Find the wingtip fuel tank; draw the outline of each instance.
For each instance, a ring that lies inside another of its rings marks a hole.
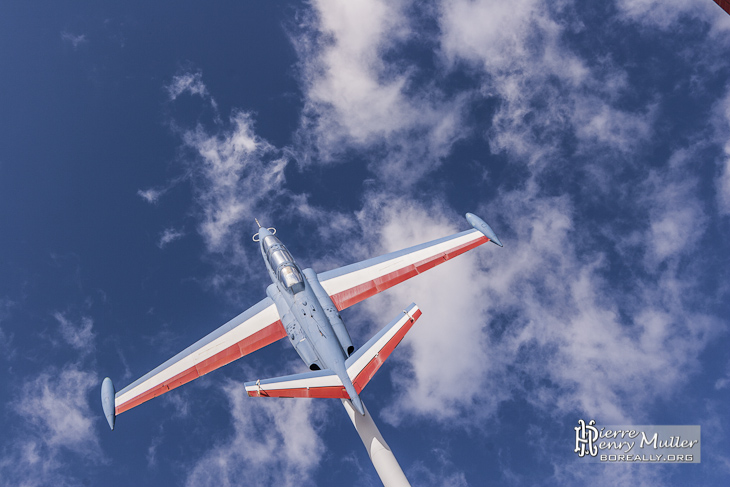
[[[498,246],[503,247],[503,245],[490,226],[479,217],[471,213],[466,213],[465,217],[470,224],[477,230],[484,234],[487,238]]]
[[[101,391],[101,399],[104,413],[111,430],[114,430],[115,420],[115,388],[110,378],[106,377],[102,382]]]

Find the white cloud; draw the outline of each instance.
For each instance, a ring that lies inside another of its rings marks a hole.
[[[472,2],[460,0],[448,0],[441,3],[440,22],[442,30],[441,45],[442,53],[450,63],[456,63],[459,58],[482,65],[488,71],[498,71],[523,70],[526,59],[534,56],[527,42],[530,29],[538,29],[550,37],[546,39],[547,49],[555,49],[555,34],[557,26],[553,23],[541,2],[534,0],[519,0],[508,5],[498,1],[491,0]],[[581,77],[585,70],[568,57],[562,67],[574,67],[568,70]]]
[[[165,407],[171,409],[170,418],[183,418],[189,416],[190,412],[190,408],[189,395],[191,391],[189,389],[185,389],[177,393],[162,396],[161,401]]]
[[[68,320],[61,312],[55,312],[53,316],[59,324],[59,330],[63,339],[75,349],[83,353],[87,353],[91,352],[96,348],[94,343],[95,335],[92,330],[93,324],[93,320],[88,317],[81,317],[78,324]]]
[[[378,328],[412,300],[422,307],[424,314],[391,360],[402,364],[392,375],[399,395],[384,414],[391,423],[425,417],[476,428],[505,400],[524,393],[533,406],[552,416],[576,411],[609,421],[629,421],[640,417],[656,397],[669,397],[699,370],[699,354],[720,330],[716,319],[691,310],[693,280],[675,270],[660,275],[658,287],[652,275],[620,287],[605,278],[605,258],[599,253],[586,254],[578,246],[583,230],[574,227],[575,210],[567,197],[545,198],[526,190],[505,194],[490,211],[508,218],[509,229],[494,225],[506,245],[503,250],[489,244],[365,302],[364,307]],[[372,237],[381,254],[465,228],[454,215],[443,215],[438,209],[420,206],[410,200],[394,200],[379,209],[378,231]],[[682,258],[685,249],[676,249],[664,257]],[[650,222],[645,232],[653,232]],[[367,222],[373,214],[361,217]]]
[[[418,74],[415,63],[405,60],[386,61],[385,56],[407,40],[420,34],[412,30],[407,12],[408,2],[360,1],[342,3],[324,0],[313,3],[313,11],[303,31],[293,39],[300,55],[305,101],[304,113],[298,135],[304,149],[301,158],[306,161],[330,162],[351,147],[362,149],[385,147],[372,162],[385,185],[397,180],[400,185],[414,184],[413,173],[427,174],[450,150],[452,143],[465,135],[462,118],[470,100],[468,95],[447,96],[431,82],[420,88],[413,78]]]
[[[533,0],[522,0],[508,4],[493,0],[470,1],[462,0],[447,0],[442,3],[439,18],[441,55],[446,66],[456,70],[467,64],[483,72],[481,96],[498,98],[499,106],[488,133],[493,152],[507,151],[518,161],[555,166],[559,157],[563,157],[559,152],[568,134],[574,135],[580,144],[578,151],[595,153],[597,144],[602,145],[601,152],[608,150],[627,152],[651,135],[652,106],[634,107],[630,111],[617,105],[616,98],[627,89],[626,72],[608,59],[585,59],[571,49],[565,41],[565,35],[580,32],[584,28],[578,19],[571,20],[571,2],[560,2],[556,6]]]
[[[66,31],[61,32],[61,38],[64,42],[68,42],[72,45],[74,49],[77,49],[80,45],[84,44],[88,41],[85,34],[76,35]]]
[[[153,437],[149,447],[148,448],[146,457],[148,469],[149,468],[155,467],[157,464],[157,451],[163,441],[162,428],[160,427],[159,435]]]
[[[208,251],[214,253],[224,253],[238,264],[247,260],[239,233],[246,233],[238,226],[247,220],[246,229],[253,228],[253,217],[265,218],[269,210],[264,203],[274,200],[283,193],[284,171],[287,161],[276,148],[255,134],[251,116],[244,112],[237,112],[230,119],[231,128],[219,134],[208,135],[201,127],[185,133],[183,137],[186,145],[198,154],[192,163],[192,177],[200,218],[199,232],[204,239]]]
[[[182,73],[184,74],[174,76],[172,82],[166,87],[170,101],[173,101],[183,93],[187,93],[194,96],[199,96],[202,98],[209,98],[209,93],[202,79],[202,73],[198,71],[193,73]]]
[[[467,255],[436,268],[378,297],[366,301],[364,306],[378,330],[413,300],[425,313],[399,348],[398,357],[409,356],[406,343],[412,346],[407,370],[398,370],[394,376],[399,392],[397,407],[387,413],[390,420],[396,420],[394,415],[403,410],[446,418],[457,418],[460,413],[460,405],[477,403],[482,389],[474,385],[482,382],[489,367],[488,355],[485,349],[486,337],[482,331],[482,316],[488,311],[480,297],[480,290],[484,285],[485,276],[479,273],[473,255]],[[434,208],[423,208],[403,200],[392,203],[384,208],[384,217],[379,226],[379,233],[373,236],[380,247],[371,255],[377,255],[443,236],[458,229]],[[486,410],[497,403],[481,404]]]
[[[160,187],[155,188],[141,189],[137,190],[137,195],[139,196],[147,202],[151,204],[157,204],[161,197],[168,193],[172,189],[180,183],[189,179],[189,173],[185,173],[173,178]]]
[[[139,196],[149,203],[153,204],[157,203],[159,199],[167,190],[159,190],[150,188],[145,190],[138,190],[137,193]]]
[[[85,396],[90,389],[96,387],[98,382],[96,374],[81,369],[71,365],[59,371],[43,372],[34,379],[26,381],[22,389],[21,397],[13,402],[14,409],[42,439],[45,446],[52,448],[65,448],[85,456],[97,457],[98,441],[93,429],[93,415]]]
[[[724,376],[716,381],[715,385],[715,389],[718,390],[724,389],[730,386],[730,362],[728,362],[725,368],[725,372]]]
[[[646,263],[650,266],[655,266],[669,259],[678,258],[694,250],[706,228],[708,219],[698,196],[698,181],[693,171],[698,156],[690,149],[676,151],[670,159],[668,166],[659,171],[651,171],[642,186],[644,196],[639,198],[641,204],[649,210],[649,229],[642,243],[646,245]]]
[[[161,234],[157,245],[161,249],[165,248],[168,244],[184,236],[186,234],[181,230],[177,230],[173,228],[167,228]]]
[[[654,118],[653,107],[646,107],[643,113],[631,113],[617,109],[596,98],[581,97],[575,100],[575,112],[573,116],[576,134],[581,140],[593,142],[594,144],[607,146],[627,154],[637,147],[638,143],[649,139],[652,129],[652,123]],[[596,145],[591,144],[593,151]]]
[[[325,450],[317,431],[315,412],[316,408],[311,400],[273,400],[249,398],[242,383],[230,382],[224,387],[230,405],[233,424],[233,436],[220,443],[204,455],[189,471],[186,482],[187,486],[224,486],[239,485],[241,478],[254,479],[257,486],[300,486],[313,485],[312,476]]]
[[[22,421],[16,422],[10,430],[4,432],[13,448],[0,461],[0,478],[9,485],[39,486],[76,484],[69,474],[66,464],[70,453],[86,464],[99,463],[102,459],[93,419],[98,419],[98,415],[93,414],[86,399],[87,393],[99,384],[97,376],[74,365],[69,365],[60,370],[51,369],[25,381],[19,396],[10,402],[11,408]]]
[[[324,38],[305,59],[305,76],[308,102],[316,106],[320,114],[332,109],[331,118],[319,136],[327,136],[326,131],[336,131],[329,137],[350,135],[356,142],[366,142],[372,134],[388,133],[400,125],[405,114],[400,113],[402,99],[401,92],[406,82],[405,73],[386,73],[379,55],[396,34],[409,28],[401,10],[402,4],[398,2],[369,2],[357,1],[344,4],[325,0],[312,4],[316,11],[313,28]],[[336,122],[344,123],[344,127],[338,129]]]
[[[725,154],[725,159],[722,164],[720,175],[717,180],[719,205],[719,206],[723,214],[730,214],[730,149]]]

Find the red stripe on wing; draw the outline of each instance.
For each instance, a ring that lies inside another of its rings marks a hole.
[[[331,296],[334,303],[338,310],[340,311],[360,302],[378,293],[378,291],[373,281],[368,281],[364,283]]]
[[[227,364],[241,357],[259,349],[287,336],[281,321],[277,321],[242,340],[221,351],[196,365],[187,369],[161,384],[116,407],[115,411],[117,415],[141,404],[149,400],[195,379]]]
[[[489,241],[487,237],[482,236],[468,243],[453,248],[445,252],[442,252],[418,262],[388,273],[373,280],[367,281],[354,287],[332,295],[331,297],[338,310],[343,310],[393,286],[402,282]]]
[[[240,348],[239,344],[236,343],[201,362],[194,368],[197,369],[198,376],[204,375],[237,359],[243,355]]]
[[[396,271],[391,272],[374,280],[374,283],[379,293],[419,274],[418,271],[414,265],[409,265]]]
[[[490,241],[486,236],[482,236],[471,242],[458,246],[444,253],[447,255],[443,259],[448,260],[466,252],[476,247]]]
[[[295,398],[339,398],[350,399],[344,387],[340,386],[328,386],[326,387],[298,388],[287,389],[261,390],[260,392],[257,390],[248,391],[249,397],[272,397]]]
[[[246,355],[277,341],[287,336],[287,333],[280,319],[277,321],[257,332],[249,336],[248,338],[238,342],[241,352],[241,356]]]

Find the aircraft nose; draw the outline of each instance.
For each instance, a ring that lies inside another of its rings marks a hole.
[[[257,232],[253,234],[252,238],[254,242],[258,242],[263,241],[263,238],[267,236],[272,235],[276,232],[275,231],[274,229],[268,229],[264,227],[260,227]],[[274,230],[274,232],[270,231]]]

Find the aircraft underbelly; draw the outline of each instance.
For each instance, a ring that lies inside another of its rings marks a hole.
[[[303,273],[309,286],[317,300],[330,327],[334,333],[346,358],[354,352],[354,347],[350,336],[342,320],[338,311],[331,298],[322,287],[315,272],[310,268],[303,270]]]
[[[289,339],[297,352],[310,370],[330,370],[338,376],[355,408],[363,414],[364,409],[345,367],[346,358],[355,350],[337,310],[332,300],[319,283],[316,273],[310,269],[303,271],[304,276],[303,289],[295,290],[291,287],[285,289],[277,279],[268,261],[265,261],[274,282],[267,288],[266,293],[274,302]]]
[[[344,363],[345,356],[338,339],[326,314],[317,298],[309,288],[293,296],[279,290],[275,283],[267,287],[267,294],[274,302],[289,339],[297,352],[310,369],[314,370],[318,368],[335,370],[340,362]]]
[[[344,363],[344,358],[338,342],[327,318],[320,308],[316,306],[313,312],[311,306],[309,306],[306,314],[303,313],[297,317],[302,328],[307,337],[314,348],[323,368],[328,369],[335,369],[334,363],[338,361]]]

